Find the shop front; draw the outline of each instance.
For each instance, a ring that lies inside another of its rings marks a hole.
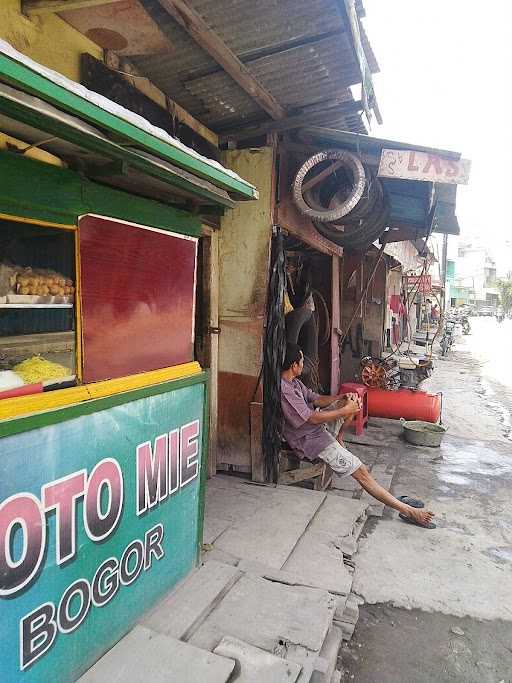
[[[194,357],[197,262],[202,213],[256,196],[255,188],[222,167],[142,126],[130,113],[73,90],[75,84],[62,79],[57,83],[42,69],[3,46],[0,56],[0,131],[10,144],[0,152],[0,573],[0,680],[75,680],[128,631],[167,592],[197,564],[201,542],[208,431],[208,377]]]

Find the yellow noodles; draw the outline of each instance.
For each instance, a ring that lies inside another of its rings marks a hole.
[[[31,384],[43,381],[62,378],[73,374],[69,368],[47,360],[39,356],[34,356],[16,365],[13,369],[27,384]]]

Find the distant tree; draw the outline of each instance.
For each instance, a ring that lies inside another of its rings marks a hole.
[[[507,278],[497,279],[497,287],[499,291],[500,297],[500,303],[502,307],[505,314],[511,313],[512,309],[512,273],[508,273]]]

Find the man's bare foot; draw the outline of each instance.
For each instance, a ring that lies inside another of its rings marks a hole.
[[[417,523],[421,525],[426,526],[431,523],[434,516],[434,513],[430,511],[422,509],[418,509],[408,506],[407,515],[413,520]]]

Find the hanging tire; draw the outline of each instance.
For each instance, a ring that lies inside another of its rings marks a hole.
[[[301,166],[294,179],[292,189],[293,199],[300,212],[311,219],[326,222],[331,222],[341,219],[355,208],[363,196],[366,184],[366,174],[362,163],[356,156],[346,150],[327,150],[319,153],[311,157]],[[342,167],[349,175],[351,179],[351,187],[347,197],[334,208],[324,207],[309,195],[312,206],[308,203],[307,198],[303,193],[302,187],[307,174],[318,165],[323,165],[327,161],[342,161]]]

